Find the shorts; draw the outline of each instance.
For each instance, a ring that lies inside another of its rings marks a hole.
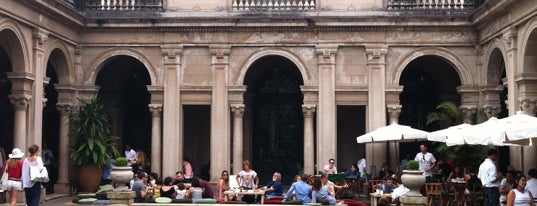
[[[21,191],[23,190],[22,186],[22,182],[21,181],[9,180],[8,181],[7,187],[5,191],[10,191],[14,190]]]

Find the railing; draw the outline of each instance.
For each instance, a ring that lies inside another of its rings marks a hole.
[[[267,10],[284,11],[288,10],[290,11],[297,10],[315,10],[316,5],[315,0],[233,0],[232,7],[235,10]]]
[[[83,9],[86,11],[119,11],[123,10],[128,11],[163,11],[163,4],[162,0],[83,0]]]
[[[473,0],[388,0],[388,10],[454,10],[473,9],[474,7]]]

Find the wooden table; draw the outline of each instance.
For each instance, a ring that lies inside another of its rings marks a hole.
[[[238,190],[230,190],[224,191],[224,200],[227,201],[228,201],[228,195],[240,195],[238,196],[247,195],[260,195],[261,197],[261,204],[264,204],[264,198],[265,191],[261,189],[251,190],[241,190],[243,191],[236,189]]]
[[[386,194],[382,194],[382,195],[375,192],[369,194],[370,198],[371,206],[377,206],[378,204],[378,199],[381,198],[385,197],[386,198],[391,198],[391,194],[387,193]]]

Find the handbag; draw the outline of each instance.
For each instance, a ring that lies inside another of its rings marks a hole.
[[[30,166],[30,180],[33,182],[48,182],[49,180],[48,172],[46,168],[44,167],[39,168],[38,166]]]
[[[8,165],[7,163],[3,172],[3,174],[0,180],[0,190],[6,190],[8,186],[8,176],[7,169]]]

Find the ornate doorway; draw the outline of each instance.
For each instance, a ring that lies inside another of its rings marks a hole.
[[[260,184],[266,184],[271,178],[273,173],[277,171],[282,174],[282,180],[284,184],[290,184],[294,175],[298,174],[302,171],[303,163],[303,134],[304,126],[302,110],[303,96],[300,87],[303,81],[297,67],[292,62],[285,58],[278,56],[268,56],[258,60],[250,67],[245,80],[245,84],[249,86],[245,98],[246,108],[251,122],[247,123],[251,125],[251,153],[249,158],[247,154],[245,159],[253,159],[253,166],[260,178]],[[248,147],[248,143],[244,144]]]

